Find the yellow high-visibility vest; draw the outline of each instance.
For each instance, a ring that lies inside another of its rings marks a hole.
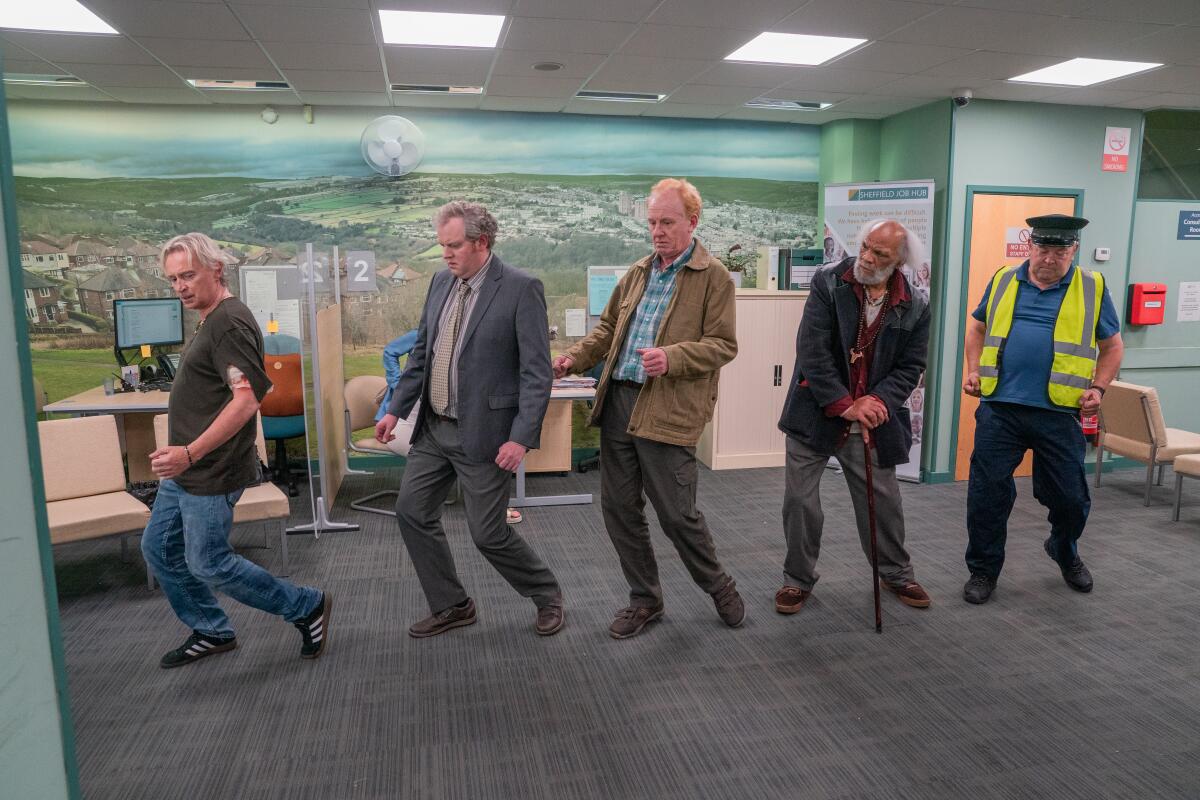
[[[1049,398],[1054,405],[1070,408],[1079,408],[1083,391],[1089,388],[1095,369],[1097,357],[1096,331],[1104,289],[1104,275],[1074,266],[1071,281],[1058,313],[1053,334],[1054,356],[1048,384]],[[986,397],[994,393],[999,382],[1003,349],[1010,331],[1019,287],[1015,278],[1018,267],[1004,267],[993,276],[987,310],[985,338],[979,369],[981,394]]]

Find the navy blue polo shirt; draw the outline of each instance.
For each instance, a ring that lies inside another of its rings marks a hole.
[[[1015,275],[1018,291],[1013,314],[1013,323],[1005,346],[998,384],[995,392],[982,400],[1012,403],[1074,413],[1051,402],[1048,393],[1048,384],[1053,361],[1053,333],[1059,310],[1069,288],[1074,267],[1055,285],[1043,290],[1029,281],[1027,261],[1020,265]],[[1097,341],[1107,339],[1119,332],[1119,319],[1112,301],[1106,280],[1097,325]],[[987,290],[972,316],[985,324],[992,283],[989,282]]]

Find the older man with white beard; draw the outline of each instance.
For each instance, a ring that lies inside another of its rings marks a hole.
[[[928,299],[915,291],[899,268],[907,263],[912,269],[922,264],[921,241],[897,220],[883,219],[868,223],[862,230],[858,255],[827,266],[814,276],[798,334],[795,366],[779,427],[788,436],[783,521],[787,546],[783,586],[775,595],[776,610],[784,615],[800,612],[819,577],[816,569],[824,520],[818,486],[830,456],[839,458],[854,505],[857,527],[864,554],[870,556],[864,439],[869,439],[874,481],[880,580],[905,605],[926,609],[932,600],[917,581],[905,545],[905,528],[895,466],[908,461],[912,435],[909,412],[904,406],[925,368],[929,320]]]

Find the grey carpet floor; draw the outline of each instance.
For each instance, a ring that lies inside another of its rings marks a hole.
[[[817,590],[802,614],[785,618],[772,611],[784,551],[779,519],[781,470],[701,472],[701,506],[749,608],[743,629],[726,629],[655,527],[668,614],[643,637],[613,642],[605,629],[627,592],[596,506],[529,509],[518,530],[554,569],[566,591],[567,627],[551,639],[533,635],[534,607],[514,593],[471,546],[460,506],[447,507],[445,520],[462,578],[479,605],[479,623],[430,640],[412,640],[404,629],[428,611],[392,519],[349,511],[348,499],[396,484],[397,471],[348,478],[333,517],[362,524],[361,531],[291,538],[293,579],[330,591],[335,598],[329,653],[313,663],[298,659],[299,635],[290,625],[229,601],[226,606],[239,632],[239,649],[182,669],[161,671],[156,659],[187,636],[161,596],[146,589],[139,562],[121,563],[114,540],[59,547],[55,555],[81,778],[86,798],[462,798],[915,798],[1046,798],[1200,798],[1200,485],[1188,481],[1183,522],[1169,523],[1170,488],[1156,489],[1149,509],[1140,504],[1140,471],[1115,472],[1094,495],[1093,514],[1081,550],[1097,581],[1087,597],[1070,591],[1041,549],[1048,525],[1025,480],[1011,518],[1007,565],[993,602],[978,608],[962,602],[965,484],[903,487],[914,568],[935,601],[928,611],[909,609],[885,592],[883,636],[873,633],[870,573],[856,541],[847,491],[839,475],[827,471],[822,488],[826,525]],[[599,491],[594,473],[530,478],[530,493]],[[238,545],[261,544],[264,531],[251,527],[234,532]],[[272,550],[242,551],[269,568],[278,563]]]

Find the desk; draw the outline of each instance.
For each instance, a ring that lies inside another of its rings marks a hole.
[[[516,474],[516,495],[509,499],[508,506],[514,507],[555,506],[559,505],[590,504],[594,501],[591,493],[572,495],[538,496],[532,497],[526,496],[526,466],[527,456],[519,465]],[[594,388],[571,388],[569,389],[552,389],[550,401],[573,401],[594,399],[596,393]]]
[[[152,481],[157,479],[150,468],[149,454],[156,449],[153,421],[155,415],[168,412],[169,392],[159,391],[117,393],[112,395],[106,395],[102,386],[92,389],[45,406],[43,410],[48,413],[69,414],[76,416],[98,414],[110,414],[116,416],[127,456],[128,474],[130,482]]]

